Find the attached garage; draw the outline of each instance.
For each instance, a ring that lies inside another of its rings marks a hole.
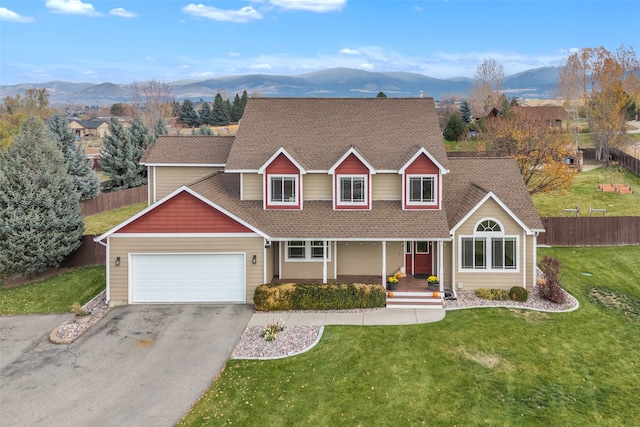
[[[187,253],[169,254],[148,253],[150,254],[130,254],[130,289],[129,293],[132,303],[156,303],[245,302],[245,253],[205,253],[191,254]]]

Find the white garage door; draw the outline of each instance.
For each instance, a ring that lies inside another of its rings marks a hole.
[[[131,254],[131,298],[133,303],[203,302],[245,302],[245,265],[244,254],[219,254]]]

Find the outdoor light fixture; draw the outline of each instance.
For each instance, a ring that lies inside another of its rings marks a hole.
[[[120,266],[120,257],[118,257],[120,256],[116,257],[115,264],[116,266]]]
[[[253,255],[252,260],[252,264],[256,264],[257,262],[257,255]]]

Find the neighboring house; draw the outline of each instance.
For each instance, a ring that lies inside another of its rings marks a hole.
[[[76,119],[72,119],[69,123],[70,128],[74,130],[77,136],[81,137],[90,136],[104,137],[108,131],[108,121],[101,119],[80,120]]]
[[[386,277],[402,269],[413,275],[438,275],[441,290],[524,287],[531,289],[535,282],[536,238],[544,230],[513,158],[447,158],[432,98],[313,99],[252,98],[248,103],[236,137],[162,137],[148,149],[142,160],[149,170],[149,207],[96,239],[107,246],[107,299],[110,304],[164,302],[251,302],[257,285],[277,280],[326,282],[368,276],[385,285]]]
[[[562,127],[563,121],[568,121],[570,117],[569,113],[562,107],[558,106],[516,106],[511,108],[515,113],[520,115],[524,120],[537,121],[535,122],[546,123],[552,127]]]
[[[476,121],[481,121],[488,118],[493,118],[498,116],[499,115],[499,111],[496,107],[492,107],[492,108],[486,110],[475,114],[473,115],[473,119]]]

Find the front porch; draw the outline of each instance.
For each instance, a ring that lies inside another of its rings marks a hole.
[[[436,288],[427,286],[427,277],[407,275],[408,276],[399,278],[397,289],[387,294],[387,301],[386,303],[388,308],[443,308],[444,292],[451,292],[451,289],[445,290],[441,284]],[[334,279],[328,279],[326,283],[352,283],[381,284],[386,287],[386,283],[381,283],[381,277],[376,275],[341,275]],[[281,279],[273,276],[271,283],[279,284],[290,283],[314,283],[321,284],[324,282],[320,279]],[[434,292],[439,293],[435,297]]]

